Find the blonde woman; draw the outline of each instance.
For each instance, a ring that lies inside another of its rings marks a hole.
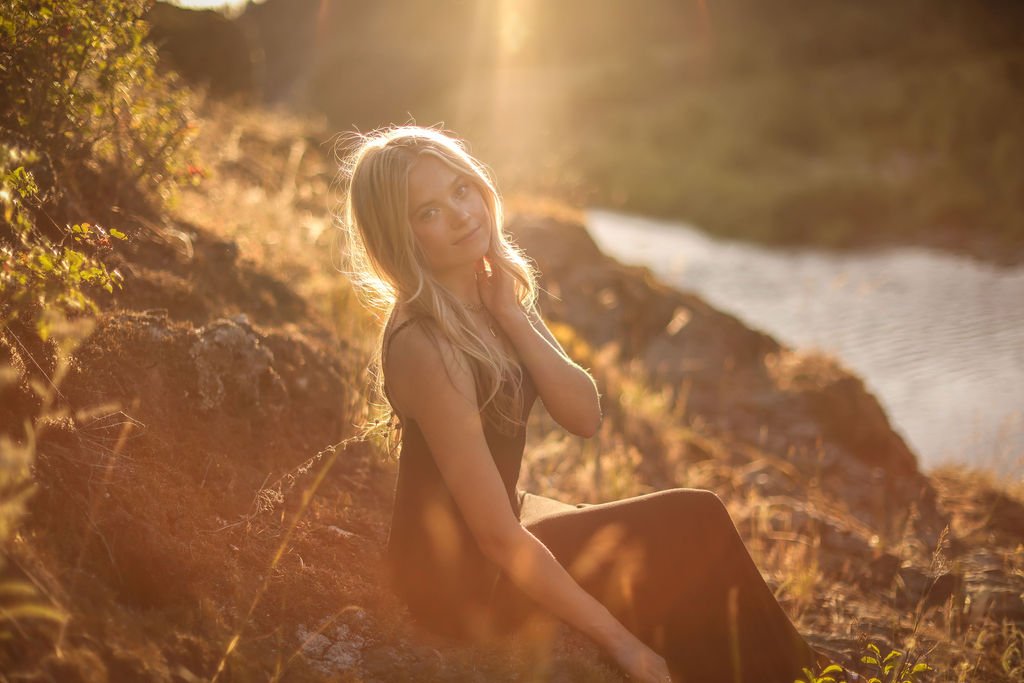
[[[511,633],[536,616],[551,615],[588,635],[635,681],[750,681],[790,683],[816,658],[767,588],[720,500],[709,491],[676,489],[605,504],[573,506],[516,490],[524,446],[526,419],[538,396],[554,420],[575,435],[593,437],[602,422],[598,391],[591,376],[568,357],[536,311],[534,276],[525,258],[504,234],[500,197],[488,172],[458,141],[434,129],[399,127],[365,136],[345,164],[348,187],[345,216],[351,275],[368,303],[386,316],[377,363],[381,387],[401,425],[401,452],[387,556],[394,586],[418,623],[434,632],[466,639]]]

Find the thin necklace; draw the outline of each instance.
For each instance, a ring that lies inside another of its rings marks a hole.
[[[485,314],[487,327],[493,337],[497,338],[498,336],[494,326],[494,320],[489,311],[483,303],[476,304],[461,302],[465,310],[474,313],[484,312]]]

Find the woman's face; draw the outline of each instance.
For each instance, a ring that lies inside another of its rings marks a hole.
[[[487,252],[490,245],[490,216],[483,195],[471,178],[453,169],[432,154],[421,154],[408,172],[408,219],[418,244],[422,250],[432,271],[439,273],[459,268],[472,268]]]

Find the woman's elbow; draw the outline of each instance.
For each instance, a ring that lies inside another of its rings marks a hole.
[[[596,435],[600,429],[603,421],[603,416],[599,409],[591,414],[583,416],[574,421],[572,425],[566,426],[566,429],[575,435],[585,438],[590,438]]]
[[[479,535],[477,540],[480,550],[485,557],[498,566],[505,567],[512,560],[521,544],[521,538],[524,528],[517,522],[499,530],[491,531]]]

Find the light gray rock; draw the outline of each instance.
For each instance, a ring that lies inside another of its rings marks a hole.
[[[218,319],[193,332],[195,339],[188,351],[195,365],[200,409],[207,411],[219,409],[232,413],[240,413],[255,409],[260,415],[270,413],[287,398],[287,391],[280,377],[273,367],[274,355],[261,341],[245,320]]]
[[[366,643],[363,637],[351,631],[347,625],[341,624],[329,630],[329,634],[311,632],[302,624],[296,629],[296,636],[310,667],[326,675],[332,675],[358,667],[362,659],[362,650]]]

